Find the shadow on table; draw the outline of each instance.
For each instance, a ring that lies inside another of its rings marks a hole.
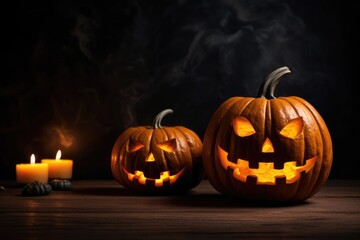
[[[126,189],[122,187],[107,187],[98,186],[94,187],[89,187],[83,188],[85,187],[79,188],[80,187],[75,188],[75,187],[70,191],[74,194],[86,195],[99,196],[130,196],[149,197],[169,197],[185,195],[188,193],[186,192],[178,192],[174,193],[168,192],[141,192],[133,191]]]
[[[311,204],[311,201],[293,202],[270,202],[260,201],[242,200],[225,196],[221,194],[210,194],[188,193],[190,194],[173,197],[168,200],[170,204],[192,207],[215,208],[226,208],[243,207],[250,208],[252,207],[257,208],[262,207],[266,208],[287,207],[291,207]]]
[[[74,194],[84,195],[101,196],[137,196],[138,194],[130,192],[125,189],[121,187],[105,187],[107,188],[101,187],[90,187],[86,188],[75,188],[70,191]]]
[[[92,187],[80,188],[75,188],[71,190],[72,194],[86,195],[93,196],[120,196],[118,197],[125,196],[152,197],[161,197],[168,200],[169,204],[185,206],[191,207],[218,208],[222,208],[245,207],[247,208],[252,207],[256,208],[263,207],[291,207],[295,206],[311,204],[311,201],[293,202],[271,202],[243,200],[238,199],[229,197],[221,194],[213,193],[199,193],[195,191],[191,191],[173,194],[169,193],[163,193],[153,194],[130,191],[122,187],[109,187],[96,186]]]

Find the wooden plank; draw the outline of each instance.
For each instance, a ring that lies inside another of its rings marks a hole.
[[[6,191],[0,191],[0,233],[1,239],[65,239],[69,238],[92,239],[195,239],[232,239],[237,238],[254,239],[290,239],[294,238],[301,239],[307,238],[322,239],[360,239],[360,181],[331,180],[312,198],[302,204],[285,206],[277,205],[270,206],[239,202],[225,197],[215,191],[206,180],[187,194],[170,196],[146,196],[129,193],[113,180],[96,180],[86,181],[74,180],[72,191],[53,191],[49,196],[33,197],[20,197],[21,188],[10,182],[5,182]]]

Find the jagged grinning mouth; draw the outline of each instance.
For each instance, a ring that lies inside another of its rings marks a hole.
[[[222,167],[226,170],[229,168],[233,169],[233,177],[238,180],[242,182],[246,182],[248,176],[255,177],[257,178],[257,184],[262,185],[276,185],[276,178],[286,178],[286,184],[290,184],[295,182],[299,180],[301,172],[305,171],[306,173],[312,169],[316,162],[318,158],[317,156],[311,158],[306,160],[306,164],[302,166],[296,166],[296,161],[285,162],[283,169],[274,169],[274,162],[259,162],[259,168],[249,168],[249,162],[245,160],[239,159],[237,160],[237,164],[227,160],[228,153],[220,147],[218,145],[218,153]]]
[[[145,185],[146,185],[146,181],[150,181],[154,182],[156,188],[157,187],[162,187],[164,184],[164,182],[169,182],[170,184],[171,185],[175,183],[184,171],[186,169],[184,168],[177,173],[178,174],[170,175],[170,171],[162,171],[160,174],[160,178],[149,178],[145,177],[144,172],[139,170],[135,170],[134,174],[131,173],[126,170],[125,167],[122,166],[122,170],[126,173],[129,181],[134,181],[135,178],[140,184]]]

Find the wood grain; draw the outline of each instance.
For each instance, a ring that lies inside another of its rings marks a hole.
[[[130,193],[125,190],[116,182],[112,180],[96,180],[86,181],[74,180],[72,191],[53,191],[50,195],[38,197],[26,197],[20,196],[21,188],[11,181],[0,181],[0,185],[5,187],[7,191],[0,191],[0,239],[162,239],[310,239],[360,239],[360,181],[340,180],[329,180],[323,188],[313,197],[304,203],[295,205],[274,205],[239,202],[223,196],[216,192],[206,180],[187,194],[168,196],[147,196]]]

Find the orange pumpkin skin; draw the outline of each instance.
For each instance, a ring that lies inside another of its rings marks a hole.
[[[139,192],[150,193],[178,193],[186,191],[194,187],[199,184],[203,177],[204,173],[202,162],[202,142],[198,135],[193,131],[182,126],[164,127],[160,124],[162,117],[173,111],[169,109],[161,112],[154,120],[154,126],[141,126],[128,128],[117,139],[113,147],[111,159],[111,168],[114,178],[123,186],[127,189]]]
[[[214,188],[221,193],[240,199],[266,201],[302,201],[314,195],[326,181],[330,173],[332,162],[332,143],[329,131],[323,119],[314,107],[302,98],[294,96],[274,98],[273,93],[278,83],[271,83],[274,74],[277,82],[283,74],[291,72],[285,67],[277,70],[268,78],[261,95],[255,98],[251,97],[233,97],[223,102],[213,115],[206,129],[203,142],[203,159],[205,174]],[[288,165],[288,171],[283,169]],[[246,166],[242,169],[240,165]]]

